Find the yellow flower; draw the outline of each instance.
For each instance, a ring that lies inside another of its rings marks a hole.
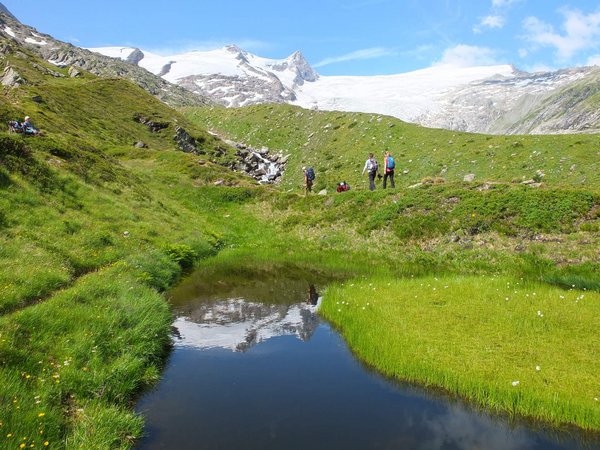
[[[43,417],[46,415],[44,414],[46,413],[42,412],[38,414],[38,417]]]
[[[9,438],[13,436],[13,434],[12,433],[8,433],[6,437]]]
[[[44,446],[48,446],[49,444],[48,440],[47,442],[46,440],[43,444]]]
[[[21,443],[19,446],[19,448],[23,448],[27,445],[25,443]]]

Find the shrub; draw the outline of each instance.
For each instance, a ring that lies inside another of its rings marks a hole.
[[[170,259],[178,264],[182,269],[187,270],[191,269],[194,265],[195,260],[197,259],[197,255],[195,251],[189,246],[185,244],[167,244],[164,248],[165,253],[169,256]]]

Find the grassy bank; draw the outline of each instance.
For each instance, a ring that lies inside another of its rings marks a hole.
[[[381,290],[382,303],[395,304],[398,280],[443,275],[452,283],[472,283],[464,274],[482,277],[504,277],[598,290],[600,210],[598,196],[597,137],[493,137],[428,130],[373,115],[325,113],[273,106],[236,110],[207,109],[183,115],[166,107],[132,84],[120,79],[103,80],[84,73],[81,78],[67,78],[68,69],[50,66],[23,51],[4,54],[0,61],[17,69],[29,82],[16,88],[5,88],[0,117],[4,121],[31,115],[46,137],[28,138],[0,132],[0,384],[0,448],[130,448],[141,432],[142,421],[131,412],[135,397],[158,377],[169,339],[170,314],[162,293],[195,267],[207,278],[242,269],[257,277],[261,270],[313,274],[327,278],[369,277],[391,283],[389,290]],[[281,188],[256,186],[254,180],[227,169],[236,152],[206,131],[205,126],[232,133],[227,137],[290,152],[290,163]],[[397,191],[365,192],[360,175],[365,151],[391,146],[408,172],[399,177]],[[355,189],[341,195],[299,197],[302,163],[316,166],[319,186],[329,188],[343,176]],[[369,327],[356,332],[357,339],[383,332],[395,338],[399,329],[387,317],[374,315]],[[174,139],[177,127],[183,127],[197,145],[197,154],[181,152]],[[485,301],[468,310],[479,321],[495,309]],[[512,181],[537,175],[547,184],[536,190]],[[445,170],[443,179],[410,190],[406,187],[429,176],[433,182]],[[498,396],[516,400],[499,379]],[[477,173],[476,183],[462,183],[464,171]],[[577,337],[590,345],[594,336],[588,329]],[[560,406],[530,400],[531,405],[562,410]],[[473,354],[460,353],[455,357],[468,365]],[[334,318],[343,329],[352,316]],[[342,290],[349,300],[361,292]],[[438,316],[439,327],[454,317]],[[594,428],[594,418],[580,424]],[[489,177],[502,183],[478,182]],[[555,296],[548,286],[538,290]],[[450,365],[444,376],[453,377]],[[420,361],[417,350],[412,363]]]
[[[558,425],[574,424],[586,429],[600,429],[600,393],[596,375],[600,369],[600,364],[597,359],[596,320],[600,311],[600,295],[596,292],[560,289],[503,277],[428,277],[415,279],[375,278],[348,282],[328,288],[321,311],[324,316],[339,328],[350,346],[359,357],[380,372],[395,378],[441,389],[470,400],[486,409],[501,413],[529,417]]]

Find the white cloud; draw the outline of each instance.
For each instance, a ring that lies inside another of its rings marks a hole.
[[[446,50],[445,51],[441,60],[435,63],[434,65],[447,65],[461,67],[481,66],[498,64],[495,53],[495,51],[489,48],[466,45],[461,44]]]
[[[474,33],[478,33],[482,32],[483,28],[503,28],[505,24],[505,17],[498,15],[488,15],[490,16],[483,17],[478,25],[474,29]]]
[[[600,12],[585,15],[581,11],[577,10],[564,9],[560,11],[564,17],[564,21],[562,25],[564,32],[563,34],[555,31],[553,26],[542,21],[535,17],[529,17],[524,21],[523,26],[527,34],[524,37],[535,45],[546,47],[553,47],[556,51],[558,58],[562,60],[568,60],[580,51],[598,47],[598,40],[600,37]]]
[[[373,59],[393,55],[396,53],[392,50],[380,47],[371,48],[359,50],[343,55],[335,57],[326,58],[312,66],[316,68],[337,63],[358,60]]]
[[[526,57],[530,54],[529,53],[527,49],[522,48],[518,50],[518,53],[521,58],[525,58]]]

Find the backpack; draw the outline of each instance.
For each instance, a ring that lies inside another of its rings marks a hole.
[[[395,169],[395,162],[392,156],[388,156],[387,159],[387,168],[388,170],[392,170]]]
[[[369,161],[371,161],[371,166],[370,171],[373,172],[377,172],[378,170],[378,162],[373,158]]]
[[[314,181],[315,177],[315,173],[313,168],[311,167],[309,168],[308,168],[306,172],[306,176],[309,181]]]

